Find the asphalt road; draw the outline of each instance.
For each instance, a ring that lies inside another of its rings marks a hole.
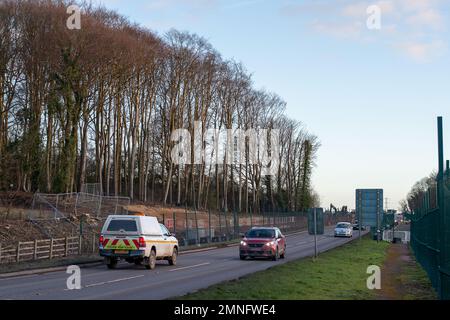
[[[314,255],[314,237],[309,235],[305,231],[287,236],[287,249],[286,258],[277,261],[257,260],[240,261],[237,246],[192,253],[187,253],[179,256],[177,266],[171,266],[165,261],[158,261],[155,270],[147,270],[142,266],[137,266],[124,262],[119,264],[116,270],[108,270],[105,265],[81,268],[81,289],[67,290],[66,280],[70,275],[62,271],[24,276],[12,278],[0,279],[0,299],[118,299],[165,299],[183,295],[214,284],[233,279],[291,261]],[[354,238],[334,238],[332,234],[332,228],[327,228],[325,235],[318,236],[318,249],[322,252],[341,245],[357,238],[359,232],[354,232]]]

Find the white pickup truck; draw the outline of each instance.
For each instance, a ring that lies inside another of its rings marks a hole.
[[[167,260],[170,265],[175,265],[178,253],[178,242],[174,235],[172,235],[164,225],[159,223],[156,217],[136,215],[109,215],[103,226],[99,242],[99,254],[104,257],[106,265],[111,269],[115,268],[119,260],[124,260],[130,263],[143,264],[148,269],[154,269],[156,264],[156,260]]]

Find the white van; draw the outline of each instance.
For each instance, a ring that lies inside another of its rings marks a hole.
[[[148,269],[154,269],[156,264],[156,260],[167,260],[170,265],[175,265],[177,258],[179,248],[177,239],[168,230],[164,225],[159,223],[156,217],[134,215],[109,215],[103,226],[99,242],[99,252],[101,256],[105,257],[105,262],[110,269],[115,268],[119,260],[124,260],[130,263],[143,264]]]

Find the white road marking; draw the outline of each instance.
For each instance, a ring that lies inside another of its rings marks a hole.
[[[113,280],[96,283],[86,285],[81,288],[87,288],[91,287],[100,286],[102,285],[114,283],[123,281],[130,280],[142,277],[144,277],[144,275],[139,275],[131,277],[117,279]],[[63,290],[66,291],[70,291],[72,290],[66,289]]]
[[[208,265],[211,263],[208,262],[206,263],[204,263],[190,266],[178,268],[169,270],[169,272],[171,272],[181,270],[197,267]]]

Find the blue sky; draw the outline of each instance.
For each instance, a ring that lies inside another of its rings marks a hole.
[[[287,115],[303,122],[308,130],[318,135],[322,144],[313,178],[314,187],[320,194],[323,206],[336,205],[354,207],[354,188],[384,188],[389,208],[395,208],[414,183],[437,167],[436,116],[443,115],[446,135],[446,152],[450,147],[450,59],[449,44],[450,2],[445,0],[381,0],[367,1],[345,0],[326,1],[318,0],[291,1],[279,0],[94,0],[116,10],[131,20],[147,27],[161,35],[172,28],[197,33],[205,38],[226,58],[241,61],[253,76],[255,86],[277,92],[287,103]],[[370,30],[365,26],[369,15],[365,12],[369,5],[377,5],[381,10],[381,30]]]

